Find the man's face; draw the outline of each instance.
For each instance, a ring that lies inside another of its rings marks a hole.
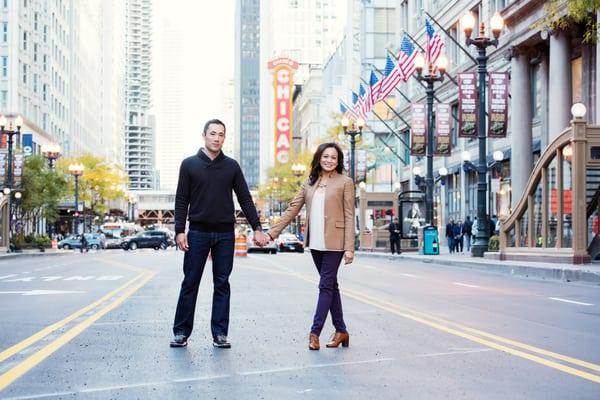
[[[209,125],[207,131],[203,134],[205,141],[205,147],[210,151],[215,153],[220,151],[223,146],[225,139],[225,129],[222,125],[213,123]]]

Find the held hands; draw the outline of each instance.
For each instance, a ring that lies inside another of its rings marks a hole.
[[[350,251],[345,251],[344,256],[344,262],[346,265],[352,263],[354,258],[354,252]]]
[[[271,238],[268,234],[266,234],[261,231],[255,231],[254,234],[254,239],[253,239],[255,244],[261,247],[263,247],[269,243],[272,239]]]
[[[186,234],[184,233],[180,233],[176,235],[176,243],[178,248],[185,252],[189,251],[189,247]]]

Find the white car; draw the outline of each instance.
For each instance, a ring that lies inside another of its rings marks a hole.
[[[247,243],[248,247],[247,251],[248,253],[253,252],[260,252],[274,254],[278,253],[278,245],[274,241],[270,241],[268,244],[263,247],[258,246],[254,244],[253,237],[253,233],[251,230],[247,235]],[[267,231],[265,228],[264,232],[266,233]]]

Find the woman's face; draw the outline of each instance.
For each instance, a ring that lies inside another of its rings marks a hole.
[[[330,172],[336,169],[338,162],[338,156],[337,151],[334,147],[330,147],[325,149],[322,154],[320,160],[320,165],[324,173],[325,172]]]

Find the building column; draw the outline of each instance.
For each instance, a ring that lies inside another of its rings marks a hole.
[[[542,153],[549,144],[549,115],[548,110],[549,92],[548,88],[549,80],[549,62],[547,53],[541,56],[540,71],[540,77],[542,84],[542,97],[541,101],[542,103],[540,119],[541,117],[541,150]]]
[[[533,166],[532,139],[531,90],[529,56],[513,48],[513,53],[511,59],[511,104],[510,108],[511,116],[511,140],[512,144],[511,149],[511,180],[512,192],[511,205],[514,209],[523,194]]]
[[[549,142],[552,142],[563,130],[569,126],[571,117],[570,110],[572,103],[571,70],[571,58],[570,39],[567,33],[562,32],[553,32],[550,38],[549,71],[549,121],[548,125]]]

